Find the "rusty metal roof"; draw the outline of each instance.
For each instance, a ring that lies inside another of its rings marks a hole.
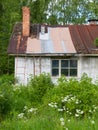
[[[41,25],[35,24],[37,25],[31,25],[30,28],[30,35],[31,36],[27,37],[22,36],[21,31],[22,33],[22,25],[21,23],[17,23],[14,28],[10,41],[8,49],[8,53],[11,54],[32,54],[30,55],[37,54],[75,54],[98,54],[98,50],[96,46],[94,45],[94,41],[97,37],[98,39],[98,25],[77,25],[59,26],[52,26],[44,25],[45,29],[45,31],[43,34],[41,31]]]

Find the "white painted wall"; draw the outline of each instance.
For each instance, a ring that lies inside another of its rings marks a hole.
[[[90,77],[94,80],[92,81],[96,81],[98,78],[98,57],[79,57],[78,66],[78,77],[80,78],[83,73],[85,73]]]
[[[27,84],[28,81],[30,77],[30,75],[35,76],[33,75],[38,75],[44,72],[49,73],[51,73],[51,69],[50,65],[51,67],[51,62],[50,58],[38,57],[39,58],[35,57],[16,57],[15,60],[15,76],[18,80],[19,84]]]
[[[19,84],[24,84],[26,85],[30,77],[30,75],[34,76],[35,75],[39,75],[39,74],[44,72],[46,73],[50,73],[51,75],[51,58],[47,57],[16,57],[15,60],[15,78],[16,76],[19,82]],[[93,78],[94,82],[97,79],[98,75],[98,58],[96,57],[82,57],[82,56],[78,58],[78,78],[80,78],[83,73],[87,73],[88,76],[92,78]],[[57,78],[58,77],[52,77],[53,81],[56,82]]]

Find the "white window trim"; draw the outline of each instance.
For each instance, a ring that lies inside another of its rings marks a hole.
[[[68,60],[68,61],[72,60],[76,60],[77,62],[77,68],[76,66],[77,72],[77,76],[70,76],[69,72],[68,71],[68,76],[65,77],[69,78],[73,78],[71,77],[77,78],[78,76],[78,61],[79,63],[78,59],[74,58],[70,59],[71,58],[67,59],[51,59],[51,76],[54,77],[58,78],[61,77],[61,61],[64,60]],[[52,61],[54,60],[58,60],[59,62],[59,69],[58,67],[59,71],[59,75],[57,76],[53,76],[52,73]],[[72,67],[69,67],[70,65],[67,66],[70,68]],[[74,66],[73,68],[75,68]],[[69,64],[69,63],[68,62],[68,64]]]

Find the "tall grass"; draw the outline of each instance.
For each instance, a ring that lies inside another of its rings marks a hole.
[[[59,116],[54,113],[51,111],[49,114],[49,116],[47,113],[43,115],[43,114],[38,115],[34,116],[29,119],[24,119],[18,120],[14,118],[15,119],[7,119],[2,122],[0,126],[0,130],[97,130],[98,128],[98,118],[96,119],[92,119],[92,118],[90,119],[86,118],[79,120],[78,120],[74,118],[69,119],[65,118],[65,122],[64,126],[62,126],[60,120]]]

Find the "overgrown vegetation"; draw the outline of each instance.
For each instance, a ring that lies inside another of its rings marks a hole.
[[[73,78],[67,80],[64,76],[59,79],[57,84],[53,84],[49,75],[47,74],[42,74],[34,77],[30,77],[32,78],[27,86],[19,85],[19,86],[14,85],[14,80],[13,76],[3,75],[5,76],[0,77],[0,129],[3,130],[21,130],[19,129],[24,130],[24,129],[29,130],[47,130],[64,130],[62,129],[69,130],[97,130],[98,126],[97,121],[98,123],[98,84],[96,84],[92,83],[92,79],[90,78],[85,74],[83,75],[79,81],[77,79]]]

